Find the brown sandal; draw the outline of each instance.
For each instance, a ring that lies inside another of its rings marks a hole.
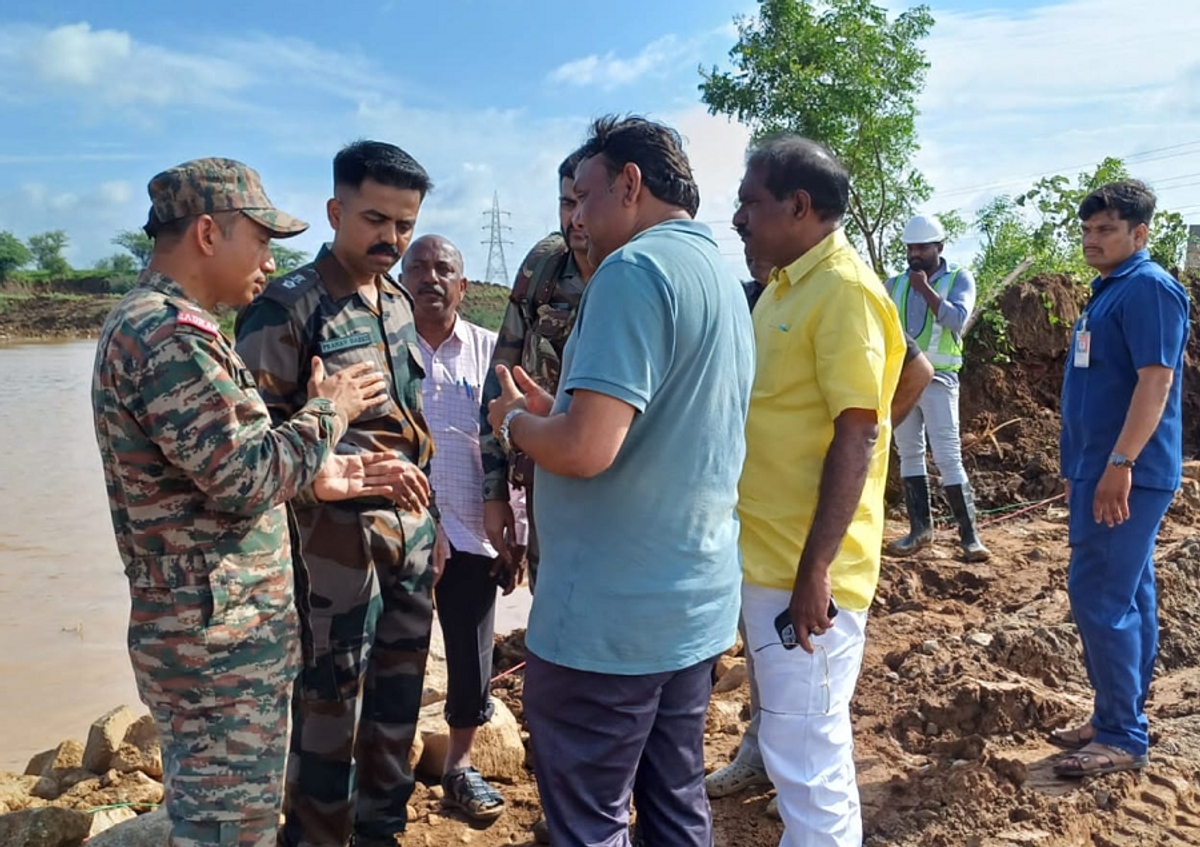
[[[1089,722],[1078,727],[1052,730],[1046,737],[1046,741],[1054,745],[1067,750],[1080,750],[1092,742],[1095,736],[1094,726]]]
[[[1077,752],[1066,755],[1053,766],[1053,771],[1056,776],[1066,778],[1081,778],[1125,771],[1140,770],[1148,765],[1148,756],[1134,754],[1116,747],[1095,742],[1091,742]]]

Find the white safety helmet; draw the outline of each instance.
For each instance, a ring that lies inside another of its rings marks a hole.
[[[923,215],[916,215],[909,220],[902,231],[902,239],[905,244],[920,244],[939,243],[945,241],[945,230],[936,217]]]

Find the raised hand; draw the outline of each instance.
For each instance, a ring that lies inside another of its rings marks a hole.
[[[347,421],[353,421],[365,410],[388,400],[386,377],[369,363],[357,363],[331,376],[326,374],[322,360],[314,355],[312,362],[311,375],[308,385],[309,397],[322,397],[330,400],[338,411],[346,416]]]

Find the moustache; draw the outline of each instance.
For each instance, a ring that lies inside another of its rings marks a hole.
[[[400,254],[398,248],[394,245],[383,243],[377,243],[367,250],[367,255],[386,255],[394,259],[400,259]]]
[[[424,284],[419,287],[417,294],[421,295],[426,294],[435,294],[440,297],[444,298],[447,294],[446,288],[437,284]]]

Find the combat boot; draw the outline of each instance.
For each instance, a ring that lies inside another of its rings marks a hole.
[[[968,562],[982,562],[990,559],[990,552],[978,537],[976,526],[976,514],[973,496],[969,481],[959,485],[944,486],[944,490],[950,503],[954,517],[959,526],[964,559]]]
[[[906,536],[890,542],[886,547],[886,553],[895,556],[908,556],[930,545],[933,538],[931,507],[928,476],[903,477],[906,506],[910,524],[910,533]]]

